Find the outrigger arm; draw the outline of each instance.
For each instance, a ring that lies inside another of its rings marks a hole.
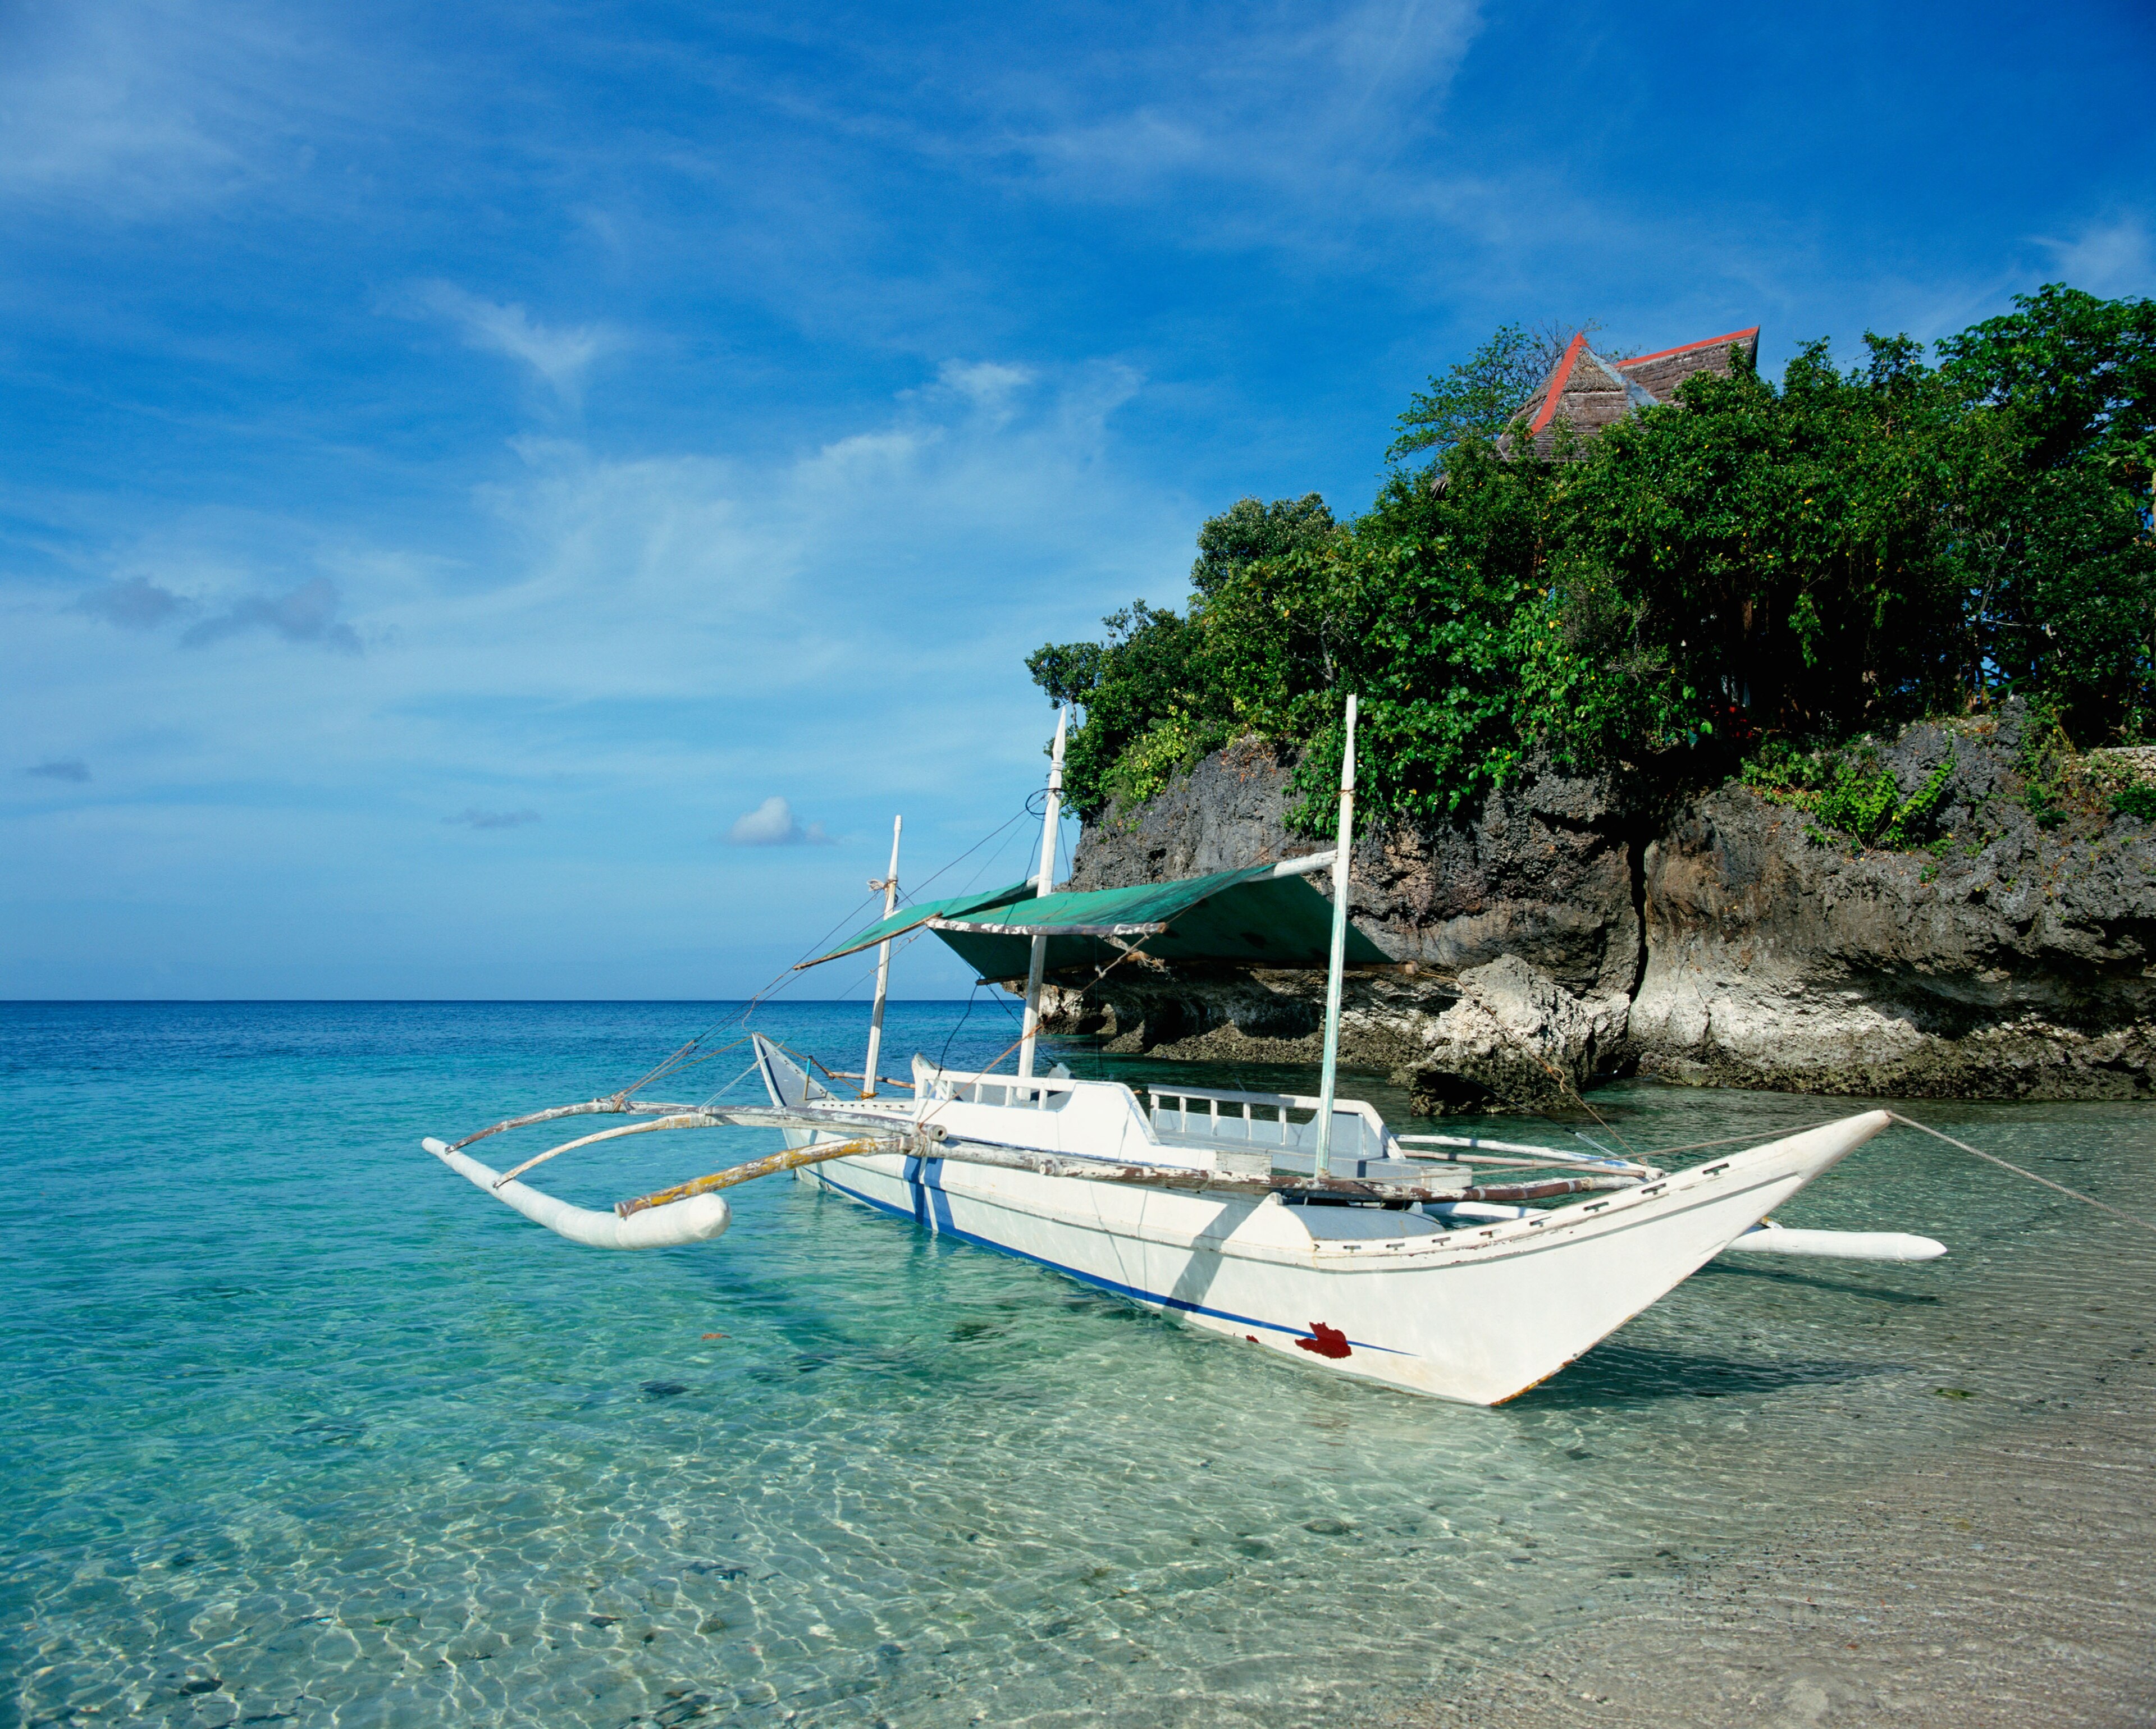
[[[757,1178],[834,1159],[882,1154],[994,1167],[1111,1183],[1260,1198],[1269,1193],[1405,1205],[1427,1202],[1516,1203],[1634,1187],[1636,1177],[1604,1172],[1470,1187],[1283,1173],[1243,1176],[1171,1166],[1046,1154],[962,1139],[934,1123],[916,1124],[837,1104],[788,1107],[685,1107],[603,1099],[512,1119],[451,1145],[429,1136],[422,1147],[471,1183],[526,1218],[571,1240],[591,1246],[629,1249],[679,1245],[716,1237],[731,1224],[731,1208],[719,1192]],[[617,1203],[609,1213],[576,1206],[517,1181],[523,1172],[563,1152],[629,1135],[706,1127],[742,1127],[819,1131],[834,1138],[775,1152],[674,1187]],[[463,1147],[506,1128],[576,1115],[611,1111],[648,1113],[655,1118],[562,1142],[503,1173],[462,1152]]]

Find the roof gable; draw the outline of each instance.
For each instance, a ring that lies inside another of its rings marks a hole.
[[[1726,377],[1732,369],[1732,350],[1742,353],[1748,362],[1756,360],[1759,327],[1756,326],[1645,355],[1613,361],[1589,346],[1584,331],[1573,337],[1552,370],[1517,413],[1538,454],[1548,456],[1555,443],[1555,423],[1562,418],[1578,437],[1589,438],[1641,409],[1671,403],[1687,378],[1704,371]],[[1515,435],[1508,432],[1499,448],[1507,451]]]

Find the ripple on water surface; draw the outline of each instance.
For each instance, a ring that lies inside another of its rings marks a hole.
[[[0,1490],[13,1701],[23,1720],[439,1723],[1305,1723],[1355,1721],[1707,1559],[1845,1486],[2071,1401],[2152,1331],[2148,1254],[2127,1229],[1912,1134],[1883,1137],[1784,1213],[1788,1223],[1934,1234],[1953,1250],[1938,1264],[1717,1263],[1546,1386],[1498,1412],[1452,1407],[1341,1381],[1184,1329],[1021,1263],[942,1243],[791,1182],[742,1191],[734,1230],[716,1244],[632,1257],[576,1249],[490,1205],[416,1151],[416,1136],[613,1085],[700,1019],[682,1004],[7,1008],[13,1307],[6,1343],[18,1459]],[[1921,1113],[2071,1186],[2124,1202],[2150,1149],[2141,1111],[2089,1106],[1945,1107]],[[1784,1130],[1834,1113],[1820,1101],[1634,1087],[1596,1096],[1635,1144]],[[680,1140],[606,1150],[554,1184],[588,1203],[685,1167]],[[806,1007],[768,1023],[808,1048],[851,1053],[862,1012]],[[958,1013],[942,1004],[895,1008],[891,1048],[942,1048]],[[952,1061],[985,1059],[1005,1041],[977,1014],[951,1045]],[[714,1134],[686,1162],[715,1167],[752,1140]]]

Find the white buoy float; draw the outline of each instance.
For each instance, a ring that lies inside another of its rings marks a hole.
[[[626,1217],[572,1205],[519,1182],[503,1182],[499,1172],[430,1136],[421,1142],[424,1147],[454,1170],[523,1216],[572,1241],[592,1247],[621,1249],[661,1248],[708,1240],[725,1233],[731,1221],[730,1204],[721,1194],[704,1193],[633,1212]]]
[[[1946,1245],[1935,1239],[1912,1234],[1889,1232],[1857,1232],[1791,1229],[1764,1222],[1731,1241],[1723,1252],[1763,1253],[1822,1258],[1897,1262],[1926,1261],[1945,1255]]]

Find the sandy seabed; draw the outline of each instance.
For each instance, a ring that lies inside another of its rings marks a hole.
[[[1390,1729],[1597,1725],[1808,1729],[1814,1725],[1943,1726],[1943,1729],[2101,1729],[2156,1724],[2156,1366],[2145,1340],[2123,1341],[2116,1370],[2080,1396],[2015,1420],[1957,1453],[1886,1477],[1790,1528],[1763,1534],[1756,1547],[1635,1591],[1621,1612],[1553,1638],[1514,1664],[1470,1675],[1445,1698],[1388,1720]]]

